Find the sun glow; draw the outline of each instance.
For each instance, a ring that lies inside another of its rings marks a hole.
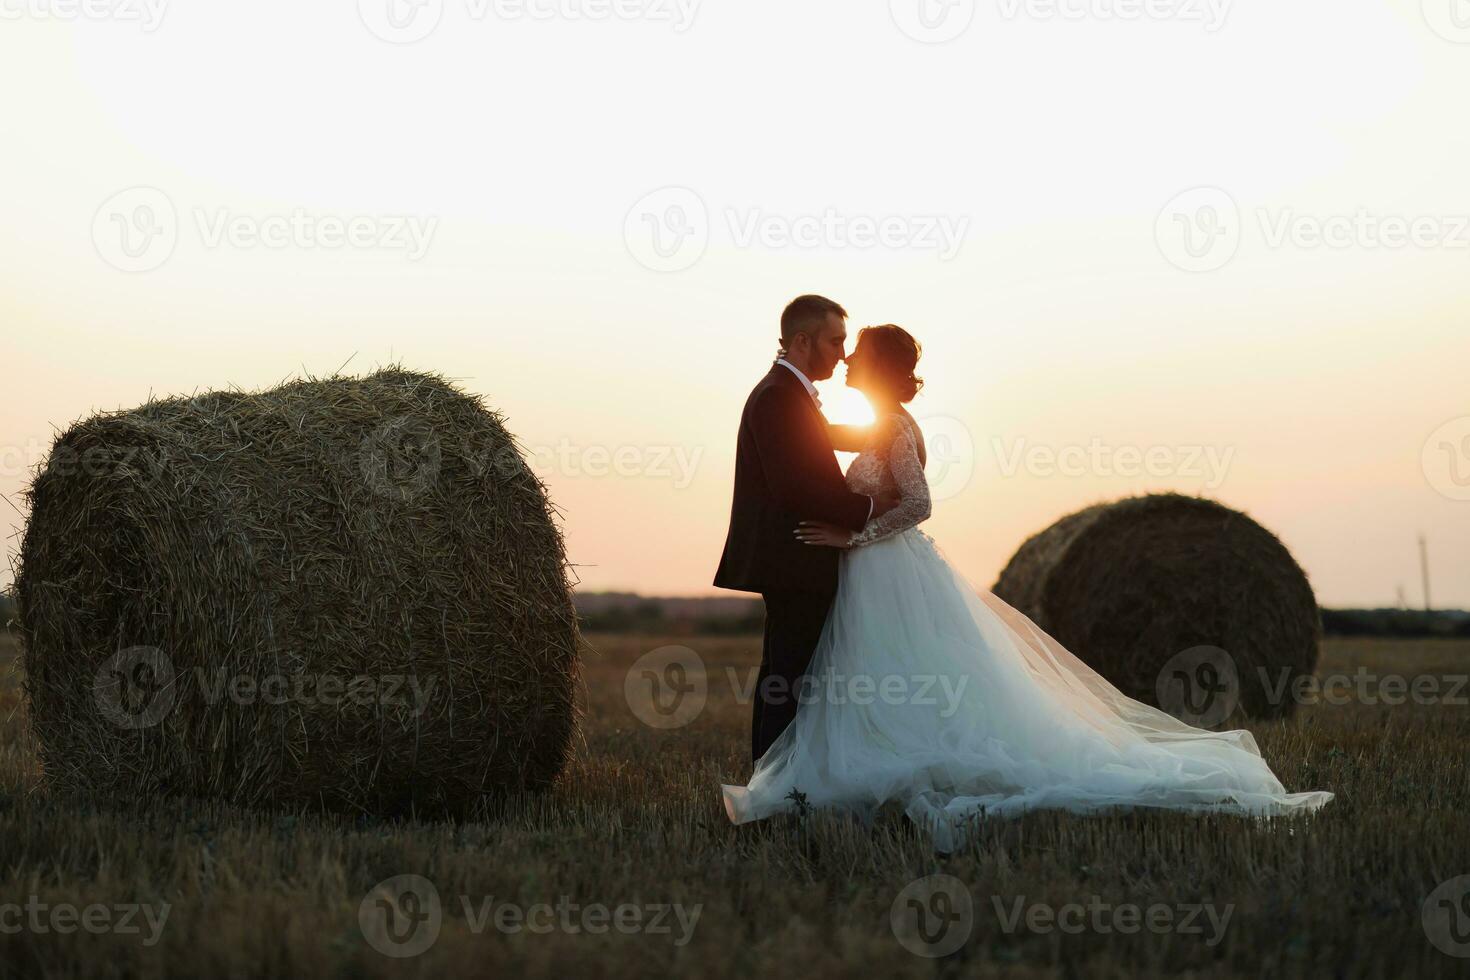
[[[738,419],[751,388],[770,367],[783,306],[799,293],[826,294],[850,311],[848,349],[864,324],[900,323],[924,345],[924,389],[909,407],[932,451],[933,535],[977,583],[989,584],[1026,537],[1087,503],[1158,490],[1209,494],[1281,535],[1326,605],[1380,605],[1421,579],[1417,535],[1427,535],[1436,604],[1470,604],[1470,540],[1459,448],[1470,281],[1454,223],[1469,210],[1470,127],[1448,125],[1470,80],[1470,58],[1414,0],[1361,4],[1243,4],[1217,32],[1186,21],[1051,18],[974,3],[976,27],[942,45],[909,36],[883,4],[709,4],[682,33],[659,24],[499,18],[490,5],[441,4],[445,24],[413,44],[383,37],[382,4],[265,3],[175,4],[153,32],[88,17],[10,17],[0,33],[0,83],[29,96],[6,101],[0,170],[9,189],[0,250],[4,382],[0,387],[0,588],[7,587],[25,519],[23,489],[58,431],[79,418],[165,394],[274,386],[293,373],[365,373],[388,362],[446,374],[502,413],[548,485],[582,589],[706,594],[727,532]],[[1402,246],[1330,247],[1320,230],[1355,226],[1358,212],[1440,231]],[[1198,190],[1213,204],[1196,218],[1233,216],[1223,267],[1190,272],[1190,250],[1224,228],[1177,221]],[[874,412],[839,371],[818,387],[830,422],[867,425]],[[829,75],[812,47],[835,45],[885,69]]]
[[[844,368],[840,368],[833,378],[818,384],[818,390],[822,405],[822,411],[830,423],[845,425],[870,425],[874,420],[874,414],[868,401],[861,393],[845,384]]]

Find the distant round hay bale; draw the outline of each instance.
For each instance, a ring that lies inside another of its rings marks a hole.
[[[1126,694],[1208,727],[1231,718],[1284,716],[1293,710],[1292,684],[1315,669],[1321,635],[1320,612],[1307,577],[1282,543],[1249,517],[1210,499],[1161,493],[1093,506],[1067,516],[1022,544],[991,591],[1020,611]],[[1195,697],[1210,690],[1189,688],[1196,684],[1219,686],[1221,697]],[[1177,702],[1170,692],[1176,679],[1182,688]]]
[[[16,589],[31,717],[47,779],[57,787],[104,794],[193,796],[250,805],[303,805],[380,814],[466,812],[487,793],[548,786],[563,768],[575,728],[578,640],[562,541],[541,483],[525,464],[500,416],[438,377],[393,368],[362,378],[303,379],[260,393],[222,392],[164,400],[80,421],[59,437],[28,492],[32,510],[20,553]]]

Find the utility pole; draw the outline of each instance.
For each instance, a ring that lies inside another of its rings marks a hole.
[[[1421,532],[1419,536],[1419,545],[1424,596],[1425,612],[1432,612],[1428,559],[1427,561],[1427,545],[1425,537]]]

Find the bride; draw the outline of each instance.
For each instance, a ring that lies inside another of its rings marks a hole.
[[[897,490],[902,503],[857,532],[806,521],[797,536],[809,545],[842,548],[838,591],[803,683],[795,719],[757,762],[748,786],[722,786],[726,812],[738,824],[805,806],[843,808],[869,821],[878,805],[894,800],[948,852],[963,843],[968,823],[985,816],[1007,817],[1042,807],[1087,812],[1123,806],[1274,816],[1316,810],[1333,798],[1326,792],[1288,793],[1265,763],[1249,731],[1214,732],[1193,728],[1157,709],[1130,699],[1008,604],[966,582],[917,524],[930,516],[924,445],[917,425],[904,407],[923,383],[913,375],[920,347],[900,326],[863,328],[847,364],[847,384],[867,396],[879,420],[864,443],[861,430],[832,426],[834,446],[862,450],[846,473],[849,488],[865,495]]]

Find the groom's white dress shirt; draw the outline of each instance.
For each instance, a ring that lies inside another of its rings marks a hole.
[[[778,358],[777,363],[789,369],[801,382],[820,412],[822,404],[814,385],[802,371],[783,358]],[[870,506],[868,519],[870,520],[876,507],[876,500],[870,496]]]
[[[783,358],[778,358],[777,363],[783,366],[792,372],[799,379],[818,408],[821,409],[821,402],[816,389],[814,385],[803,372],[788,361]]]

